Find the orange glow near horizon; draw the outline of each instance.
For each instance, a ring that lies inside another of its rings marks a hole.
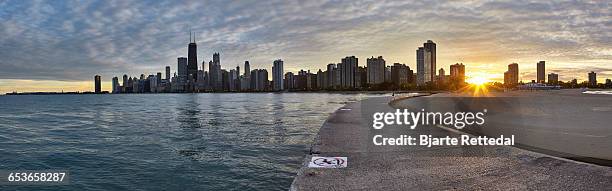
[[[486,73],[480,73],[467,77],[466,81],[469,85],[459,90],[459,92],[465,92],[470,94],[475,97],[487,97],[489,94],[489,89],[488,87],[489,83],[494,82],[494,81],[490,79]]]
[[[478,86],[482,86],[491,81],[487,78],[482,76],[475,76],[473,77],[467,78],[466,81],[471,84]]]
[[[3,94],[13,92],[69,92],[76,91],[83,92],[90,91],[94,91],[94,84],[93,80],[89,81],[67,81],[45,80],[0,80],[0,94]],[[102,91],[111,91],[111,81],[102,81]]]

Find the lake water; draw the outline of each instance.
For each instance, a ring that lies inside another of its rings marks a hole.
[[[55,169],[68,170],[70,174],[70,184],[60,186],[0,186],[0,190],[24,189],[35,190],[249,190],[287,190],[291,183],[314,137],[329,114],[346,103],[362,99],[368,95],[356,94],[289,93],[278,94],[265,93],[211,94],[135,94],[113,95],[56,95],[0,96],[0,170],[34,170]]]

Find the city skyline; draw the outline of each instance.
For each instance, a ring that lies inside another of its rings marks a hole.
[[[196,2],[152,2],[148,4],[137,2],[124,2],[115,6],[105,2],[78,3],[72,7],[69,2],[58,3],[5,1],[0,3],[0,16],[8,19],[1,21],[0,54],[0,93],[16,91],[93,91],[92,75],[102,75],[102,89],[110,91],[112,77],[126,73],[131,76],[158,73],[168,64],[175,73],[176,57],[188,57],[186,42],[190,42],[189,30],[195,33],[198,56],[208,62],[213,52],[223,54],[222,68],[231,69],[249,59],[252,68],[264,68],[271,72],[271,62],[279,57],[283,60],[285,72],[296,72],[302,69],[314,72],[349,55],[362,59],[360,66],[365,65],[365,59],[374,56],[383,56],[389,66],[395,63],[407,64],[413,71],[417,68],[415,50],[427,39],[433,39],[437,45],[437,58],[435,71],[443,67],[447,72],[450,65],[461,62],[467,65],[466,76],[481,76],[501,83],[508,64],[516,63],[520,65],[519,81],[527,82],[536,79],[536,62],[546,60],[546,75],[553,73],[559,74],[559,81],[568,81],[576,77],[579,81],[586,81],[588,72],[595,71],[600,82],[612,77],[610,38],[610,26],[606,24],[608,5],[578,2],[568,3],[480,2],[453,2],[430,4],[422,2],[275,2],[257,3],[241,2],[231,7],[214,4],[208,7]],[[33,15],[27,16],[20,13],[22,9],[29,10]],[[144,11],[147,6],[154,7],[153,11]],[[426,18],[427,22],[416,22],[420,18]],[[182,16],[171,11],[187,13]],[[433,12],[433,8],[445,10]]]
[[[134,77],[124,74],[122,84],[115,75],[112,79],[112,93],[179,93],[202,92],[254,92],[271,91],[276,92],[285,90],[292,91],[308,91],[369,90],[464,90],[466,82],[478,87],[492,81],[480,76],[465,78],[465,66],[462,62],[450,65],[450,75],[446,75],[444,68],[440,68],[436,74],[436,44],[431,40],[427,40],[422,47],[418,47],[416,51],[417,72],[416,73],[403,63],[395,63],[387,66],[386,62],[382,56],[368,58],[365,66],[358,66],[358,57],[350,56],[342,58],[340,63],[329,63],[324,71],[320,69],[314,73],[309,70],[301,69],[296,76],[292,71],[284,72],[284,61],[280,59],[274,59],[271,74],[273,79],[269,81],[269,74],[267,69],[256,69],[249,71],[249,60],[244,63],[245,73],[241,76],[239,64],[235,69],[226,70],[221,67],[221,56],[217,51],[213,54],[207,72],[204,60],[200,69],[192,60],[193,69],[187,65],[188,58],[182,57],[177,58],[178,72],[171,74],[170,66],[165,66],[166,74],[164,79],[161,72],[147,76],[143,74]],[[559,74],[555,73],[546,74],[546,61],[537,61],[537,80],[527,81],[520,80],[518,63],[508,64],[508,70],[504,72],[503,88],[510,89],[559,89],[563,83],[558,80]],[[562,86],[566,88],[587,87],[596,87],[609,88],[612,84],[608,78],[600,87],[595,72],[591,71],[588,75],[587,86],[573,79]],[[194,50],[196,46],[190,34],[188,54],[194,61],[197,54]],[[100,89],[100,75],[95,75],[95,93],[103,93]]]

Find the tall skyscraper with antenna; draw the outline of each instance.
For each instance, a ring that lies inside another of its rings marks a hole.
[[[188,71],[188,79],[197,79],[197,69],[198,71],[197,62],[197,48],[195,34],[192,35],[192,33],[190,30],[190,42],[188,46],[188,61],[187,65]]]

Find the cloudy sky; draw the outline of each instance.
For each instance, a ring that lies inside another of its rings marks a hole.
[[[212,52],[220,52],[222,67],[231,69],[249,59],[253,68],[265,68],[270,70],[273,60],[279,58],[285,60],[285,71],[310,70],[314,72],[329,63],[338,63],[343,56],[356,55],[359,59],[359,65],[364,65],[367,57],[382,55],[388,63],[404,63],[415,69],[415,49],[429,39],[437,43],[438,65],[448,71],[448,65],[460,62],[466,64],[467,76],[481,76],[495,80],[501,80],[508,63],[519,62],[523,82],[534,79],[536,61],[543,60],[547,62],[547,73],[557,72],[564,81],[575,78],[585,81],[588,70],[598,72],[598,80],[612,77],[612,20],[611,1],[579,1],[532,2],[516,0],[506,1],[362,1],[358,0],[258,1],[111,1],[36,1],[24,0],[0,1],[0,93],[15,91],[59,91],[92,90],[94,75],[100,74],[105,82],[103,89],[109,90],[112,76],[149,74],[161,71],[169,64],[175,72],[177,57],[186,56],[190,29],[197,34],[198,62],[212,60]]]

